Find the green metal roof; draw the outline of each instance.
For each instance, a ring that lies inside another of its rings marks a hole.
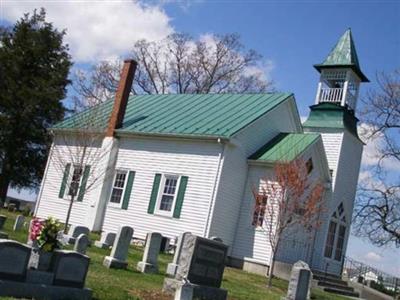
[[[358,58],[356,50],[350,29],[348,29],[341,37],[337,43],[323,63],[314,65],[314,67],[320,72],[323,68],[344,67],[348,67],[352,68],[355,73],[360,77],[363,82],[369,82],[368,78],[363,74],[360,67]]]
[[[303,123],[303,127],[316,128],[327,128],[346,129],[354,136],[359,139],[357,131],[357,125],[358,119],[354,116],[354,112],[351,111],[346,108],[336,104],[332,103],[321,103],[316,105],[310,106],[311,111],[309,116],[307,120]]]
[[[116,133],[153,134],[170,135],[221,137],[228,138],[256,120],[293,95],[288,93],[267,93],[265,94],[179,94],[157,95],[135,95],[130,97],[128,103],[122,127]],[[114,101],[110,100],[95,107],[73,116],[55,125],[53,129],[71,129],[88,128],[102,130],[106,128],[112,109]],[[87,127],[88,119],[91,125]]]
[[[312,144],[321,136],[316,133],[280,133],[274,138],[249,157],[250,160],[253,160],[269,162],[286,162],[291,161],[297,157],[301,154]]]

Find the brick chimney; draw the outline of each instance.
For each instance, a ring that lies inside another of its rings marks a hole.
[[[137,61],[130,59],[124,61],[123,69],[122,70],[118,87],[115,97],[115,100],[111,116],[109,120],[108,127],[106,133],[106,137],[112,137],[114,134],[114,130],[122,127],[122,125],[127,105],[128,100],[132,85],[137,65]]]

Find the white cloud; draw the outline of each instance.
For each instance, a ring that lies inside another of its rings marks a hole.
[[[378,165],[381,154],[380,150],[383,146],[385,141],[383,136],[380,132],[376,134],[371,137],[370,136],[374,129],[371,125],[363,123],[359,125],[359,133],[361,138],[366,144],[363,150],[362,163],[363,168],[374,167]],[[398,170],[400,164],[396,160],[388,158],[381,162],[381,167],[387,170]]]
[[[92,62],[98,60],[107,60],[126,55],[132,47],[133,43],[139,39],[156,40],[162,39],[174,31],[170,23],[170,19],[160,5],[153,5],[130,1],[76,1],[72,0],[56,1],[32,1],[2,0],[2,9],[0,18],[13,22],[22,17],[24,13],[31,12],[36,8],[44,7],[47,12],[47,20],[53,23],[59,29],[67,29],[66,41],[69,45],[74,61],[81,62]]]
[[[382,256],[372,251],[368,252],[364,257],[364,259],[368,261],[369,263],[369,261],[378,262],[382,260]]]

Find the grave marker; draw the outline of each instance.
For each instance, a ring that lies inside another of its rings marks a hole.
[[[155,232],[149,233],[147,235],[145,248],[142,261],[138,262],[137,269],[143,273],[158,273],[158,256],[160,249],[162,238],[162,234]]]
[[[110,256],[106,256],[102,264],[109,268],[126,268],[128,263],[126,261],[127,256],[134,230],[128,226],[124,226],[119,229],[116,239],[114,242],[112,250]]]
[[[22,215],[18,215],[15,221],[13,229],[14,231],[18,231],[21,230],[25,221],[25,217]]]
[[[89,246],[90,241],[87,235],[85,234],[80,234],[77,238],[74,247],[74,251],[75,251],[81,254],[86,254],[87,247]]]
[[[312,277],[312,274],[308,264],[302,261],[298,261],[293,265],[287,293],[286,300],[303,300],[310,299],[310,289]]]

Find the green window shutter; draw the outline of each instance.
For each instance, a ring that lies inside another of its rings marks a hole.
[[[155,207],[157,199],[159,189],[161,178],[161,174],[156,173],[154,178],[152,190],[149,204],[148,209],[148,213],[150,214],[154,214]]]
[[[65,191],[67,183],[69,177],[70,167],[71,169],[71,164],[69,163],[67,163],[64,172],[60,189],[59,194],[59,198],[63,198],[64,196]]]
[[[179,218],[180,216],[184,198],[185,193],[187,185],[188,179],[188,177],[186,176],[182,176],[181,178],[175,205],[173,216],[175,218]]]
[[[85,193],[87,181],[89,176],[90,170],[90,165],[86,165],[83,172],[83,175],[80,188],[79,189],[78,198],[77,196],[77,201],[82,201]]]
[[[131,194],[133,184],[135,175],[135,172],[133,171],[129,171],[129,173],[127,181],[124,195],[122,205],[122,209],[128,210],[129,201]]]

